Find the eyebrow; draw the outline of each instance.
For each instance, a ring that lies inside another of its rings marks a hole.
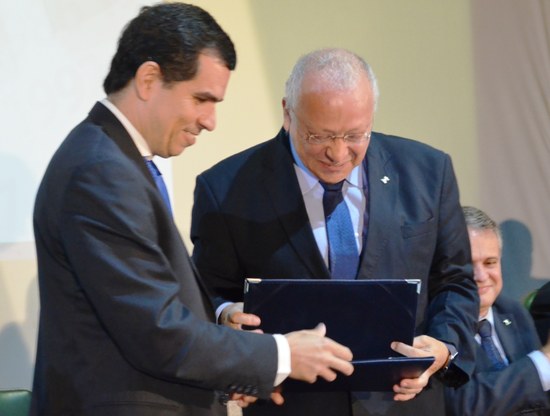
[[[197,92],[199,93],[195,93],[194,96],[201,99],[219,103],[220,102],[224,101],[223,100],[208,92]]]

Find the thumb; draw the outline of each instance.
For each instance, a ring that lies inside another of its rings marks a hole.
[[[319,323],[313,330],[316,334],[322,337],[324,337],[326,334],[326,327],[324,323]]]

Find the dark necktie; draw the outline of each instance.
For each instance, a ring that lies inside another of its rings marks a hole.
[[[167,189],[161,173],[157,167],[152,160],[144,159],[149,170],[155,181],[157,187],[160,192],[163,199],[170,213],[172,214],[172,210]]]
[[[353,227],[349,211],[343,197],[342,191],[343,181],[336,184],[329,184],[320,182],[324,189],[323,202],[327,235],[328,239],[329,257],[329,266],[331,273],[332,279],[355,279],[359,261],[359,256]]]
[[[491,361],[493,365],[493,370],[501,370],[507,366],[501,355],[497,349],[495,344],[492,338],[492,325],[488,320],[484,319],[478,323],[478,332],[481,338],[481,345],[484,350]]]

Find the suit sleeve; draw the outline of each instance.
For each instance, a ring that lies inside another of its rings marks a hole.
[[[237,302],[242,301],[243,291],[243,285],[245,273],[239,264],[238,255],[236,251],[230,231],[222,213],[217,199],[204,175],[198,175],[194,195],[194,203],[192,211],[191,238],[194,245],[193,254],[193,259],[201,273],[202,277],[215,297],[214,303],[218,306],[225,301]]]
[[[447,414],[454,416],[473,416],[477,415],[492,416],[498,416],[515,414],[522,410],[548,408],[549,404],[547,395],[542,388],[537,371],[531,359],[526,356],[512,363],[502,371],[494,372],[480,372],[475,374],[470,381],[460,388],[454,389],[446,388],[446,400]]]
[[[194,312],[204,307],[196,298],[201,295],[196,282],[189,283],[195,276],[183,245],[171,220],[158,205],[162,203],[153,185],[145,182],[138,171],[117,160],[105,160],[84,167],[75,173],[65,194],[61,234],[68,262],[74,269],[80,290],[81,305],[89,304],[104,330],[128,362],[140,371],[161,379],[216,390],[226,390],[230,384],[258,386],[258,396],[268,397],[273,387],[277,364],[276,344],[272,336],[236,331],[210,323],[199,317]],[[87,316],[83,311],[74,311],[74,319]],[[191,310],[187,302],[195,302]]]
[[[535,323],[539,336],[539,338],[542,343],[546,343],[550,334],[550,283],[546,283],[540,288],[538,290],[533,300],[530,308],[530,312]]]
[[[465,222],[460,205],[458,188],[451,161],[446,154],[442,173],[443,179],[440,198],[438,233],[436,246],[429,277],[429,297],[427,334],[437,339],[455,346],[459,354],[443,377],[445,385],[458,386],[466,382],[474,370],[476,345],[473,336],[479,311],[479,299],[472,272],[470,246]]]
[[[510,364],[503,371],[490,371],[485,367],[489,364],[485,358],[485,353],[478,347],[478,352],[476,370],[470,381],[458,389],[446,389],[446,401],[449,415],[492,415],[496,416],[521,413],[528,410],[549,409],[548,394],[543,389],[540,377],[534,363],[527,355],[532,351],[541,348],[532,320],[522,305],[515,301],[499,297],[493,307],[495,319],[495,327]],[[503,320],[511,321],[511,326],[502,325]]]

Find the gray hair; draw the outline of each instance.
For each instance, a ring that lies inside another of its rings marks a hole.
[[[370,65],[362,58],[354,53],[344,49],[338,48],[332,48],[330,49],[322,49],[314,51],[302,56],[295,65],[286,83],[285,97],[287,108],[294,110],[301,92],[302,84],[306,75],[310,73],[315,73],[319,75],[320,79],[320,89],[332,89],[342,91],[346,91],[354,89],[362,75],[366,74],[371,86],[374,98],[374,108],[376,111],[379,95],[379,90],[376,77]]]
[[[496,222],[491,218],[483,211],[477,208],[470,206],[463,206],[462,208],[467,227],[473,230],[486,230],[493,231],[498,238],[499,246],[502,250],[502,238],[500,228]]]

